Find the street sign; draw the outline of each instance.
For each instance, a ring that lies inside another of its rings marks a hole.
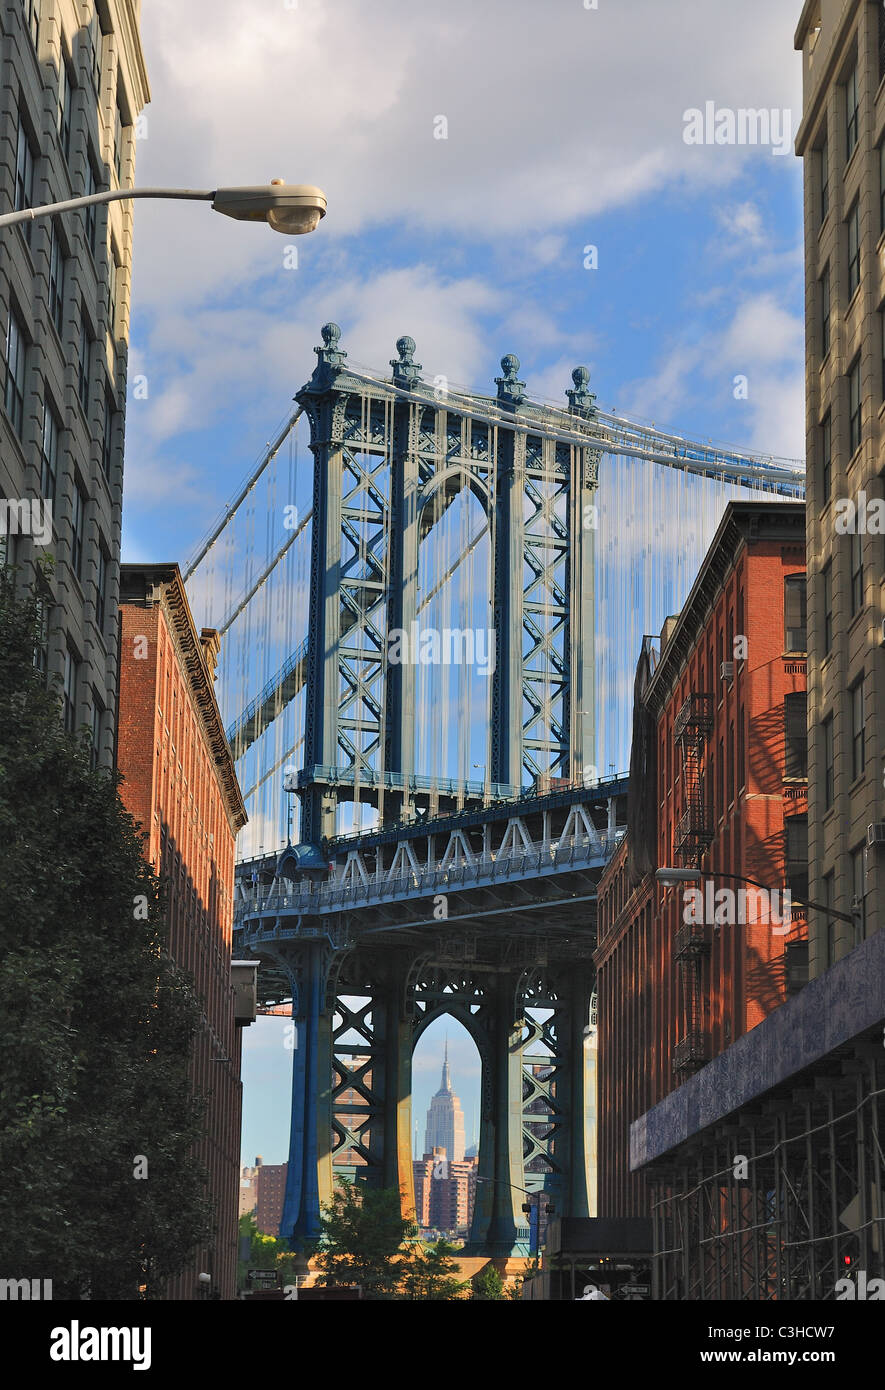
[[[273,1269],[248,1269],[247,1274],[248,1278],[251,1282],[265,1286],[275,1287],[278,1282],[278,1272]]]
[[[643,1294],[650,1294],[650,1285],[646,1284],[635,1284],[626,1283],[620,1286],[620,1293]]]

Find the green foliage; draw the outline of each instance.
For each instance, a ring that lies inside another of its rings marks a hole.
[[[474,1276],[471,1282],[472,1286],[472,1292],[471,1297],[476,1300],[487,1301],[498,1301],[504,1298],[504,1288],[502,1279],[496,1268],[492,1264],[488,1264]]]
[[[463,1284],[455,1277],[461,1270],[452,1258],[457,1252],[456,1248],[447,1242],[443,1237],[431,1245],[412,1247],[407,1260],[403,1265],[401,1286],[404,1297],[411,1300],[451,1301],[463,1297]]]
[[[199,1107],[189,1091],[188,1056],[200,1011],[191,986],[166,955],[159,885],[142,857],[143,836],[121,805],[115,775],[90,769],[90,739],[63,731],[57,694],[46,689],[32,662],[38,634],[34,597],[17,601],[9,572],[0,575],[0,1050],[4,1059],[0,1082],[0,1219],[5,1271],[18,1278],[52,1278],[55,1298],[127,1299],[154,1295],[212,1229],[204,1175],[189,1151],[199,1135]],[[148,1178],[134,1178],[138,1155],[148,1159]]]
[[[250,1253],[247,1261],[239,1260],[237,1282],[240,1289],[248,1289],[247,1269],[278,1269],[284,1284],[294,1284],[296,1280],[295,1264],[298,1257],[284,1241],[258,1231],[254,1212],[249,1212],[239,1218],[238,1229],[239,1238],[250,1236]]]
[[[402,1217],[399,1194],[396,1189],[376,1190],[343,1179],[329,1202],[322,1209],[322,1244],[317,1244],[314,1251],[315,1262],[321,1271],[317,1282],[324,1284],[357,1284],[362,1287],[364,1298],[376,1300],[396,1297],[402,1275],[403,1242],[417,1233],[414,1224]]]

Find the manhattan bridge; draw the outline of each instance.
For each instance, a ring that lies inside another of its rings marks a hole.
[[[295,1028],[288,1177],[281,1234],[298,1244],[319,1234],[319,1212],[338,1174],[401,1190],[405,1212],[412,1206],[411,1055],[425,1028],[444,1013],[460,1021],[477,1046],[482,1067],[477,1194],[468,1253],[515,1254],[528,1236],[523,1208],[527,1191],[565,1217],[595,1215],[595,898],[598,879],[625,828],[633,674],[643,637],[679,611],[728,500],[753,495],[804,497],[803,467],[667,434],[598,409],[586,367],[576,367],[561,406],[529,398],[514,355],[503,357],[494,395],[479,395],[439,377],[424,378],[412,338],[400,337],[387,375],[350,363],[336,324],[325,325],[312,374],[265,452],[188,567],[185,580],[197,620],[223,634],[218,691],[250,820],[240,839],[234,926],[234,956],[259,960],[259,992],[266,1011],[290,1005]]]

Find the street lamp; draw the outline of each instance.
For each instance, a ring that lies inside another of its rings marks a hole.
[[[285,235],[299,235],[313,232],[326,212],[327,200],[322,190],[312,185],[288,185],[278,178],[267,185],[247,186],[206,190],[155,188],[110,190],[33,208],[27,208],[0,216],[0,228],[90,206],[134,199],[190,200],[211,202],[213,210],[240,221],[264,222],[274,230]]]
[[[703,875],[699,869],[685,869],[667,866],[656,870],[655,879],[664,886],[676,886],[689,883],[696,884],[701,882]],[[856,925],[856,918],[832,908],[812,901],[803,902],[797,900],[793,905],[802,908],[815,910],[852,925]],[[716,870],[710,872],[709,877],[747,884],[769,891],[769,886],[744,876],[726,873]]]

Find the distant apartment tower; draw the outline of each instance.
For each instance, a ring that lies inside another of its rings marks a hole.
[[[232,937],[235,839],[247,818],[213,687],[219,635],[211,630],[196,631],[177,564],[122,565],[119,618],[121,656],[118,719],[118,767],[124,778],[121,792],[125,806],[147,834],[143,853],[166,888],[168,945],[172,958],[193,976],[203,1011],[202,1025],[192,1046],[193,1089],[208,1100],[198,1157],[208,1171],[219,1231],[214,1246],[195,1252],[191,1266],[168,1284],[166,1298],[185,1301],[199,1296],[198,1274],[208,1272],[221,1299],[235,1298],[241,1103],[240,1026],[255,1019],[255,965],[232,962]]]
[[[794,994],[807,979],[807,913],[796,907],[784,918],[784,890],[802,904],[807,900],[808,866],[804,505],[790,502],[732,502],[727,509],[679,618],[667,620],[659,649],[647,638],[637,673],[627,835],[600,880],[597,952],[599,1011],[599,1212],[602,1217],[648,1216],[645,1177],[630,1172],[630,1125]],[[658,866],[701,870],[700,889],[665,888],[654,880]],[[731,879],[730,874],[763,885],[762,895]]]
[[[810,967],[813,978],[885,924],[885,628],[885,535],[879,517],[885,509],[885,279],[881,249],[885,215],[885,8],[858,0],[806,0],[795,38],[803,57],[803,116],[796,143],[805,173],[806,356],[809,640],[809,804],[811,897],[855,918],[853,924],[815,917],[811,928]]]
[[[442,1232],[467,1237],[472,1219],[475,1200],[478,1160],[474,1157],[457,1161],[449,1161],[444,1149],[438,1147],[413,1162],[417,1224],[421,1230]]]
[[[465,1133],[463,1109],[452,1087],[446,1041],[440,1088],[432,1098],[427,1114],[424,1151],[431,1154],[435,1148],[443,1148],[450,1161],[460,1162],[464,1159],[465,1147]]]
[[[42,608],[42,634],[36,661],[48,676],[60,677],[65,722],[71,730],[87,725],[92,731],[96,760],[108,766],[113,757],[120,541],[131,273],[132,203],[119,202],[0,230],[0,561],[20,566],[24,582],[37,584]],[[150,98],[139,30],[139,6],[130,0],[4,0],[0,16],[0,213],[134,184],[136,120]],[[52,506],[49,538],[35,536],[15,504],[31,501]],[[35,563],[50,553],[56,566],[50,578],[39,577]]]
[[[282,1218],[288,1165],[285,1163],[280,1165],[263,1164],[258,1168],[256,1177],[257,1199],[255,1210],[257,1228],[261,1233],[278,1238],[280,1234],[280,1226]]]

